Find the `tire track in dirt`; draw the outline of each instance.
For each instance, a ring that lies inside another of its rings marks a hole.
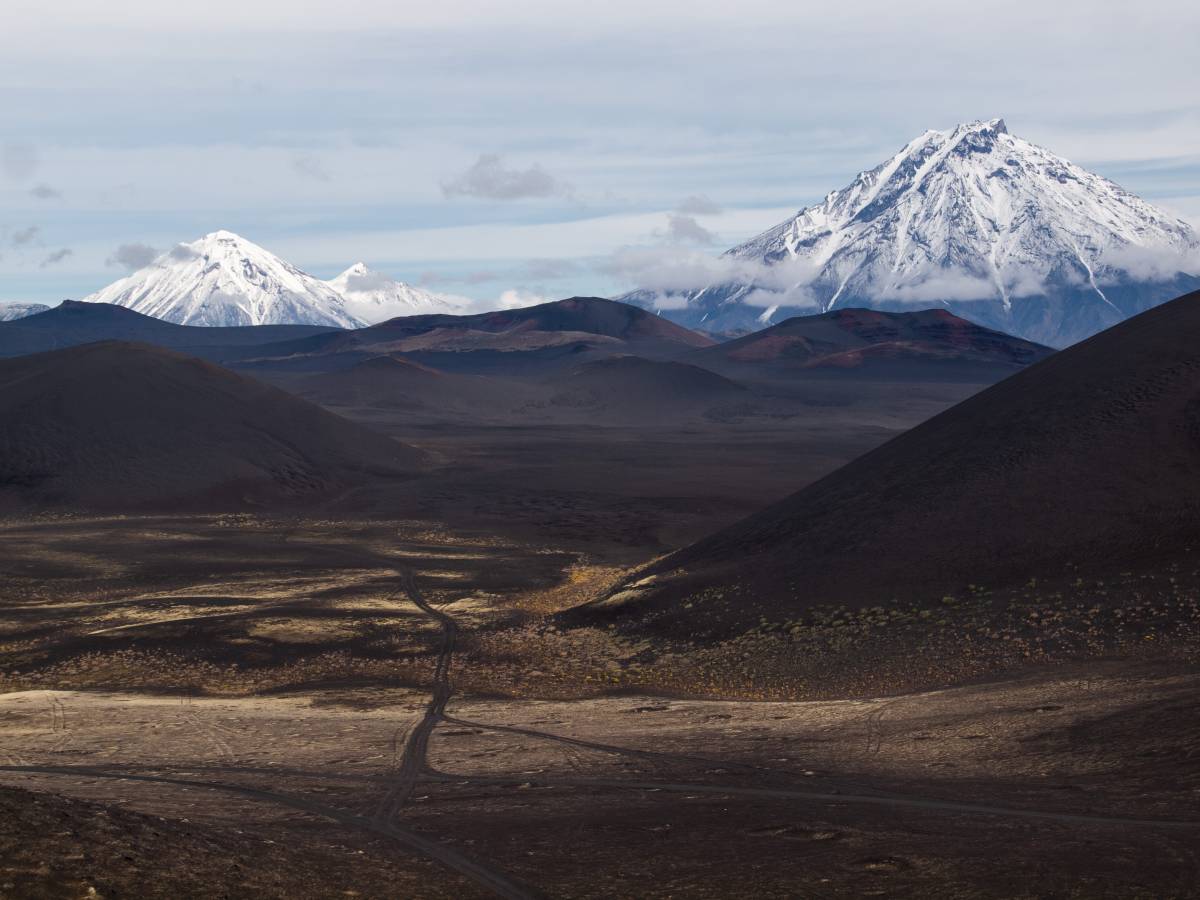
[[[441,628],[441,639],[431,687],[431,696],[423,716],[409,733],[393,783],[380,799],[374,817],[375,822],[388,823],[393,821],[411,796],[420,775],[427,770],[428,743],[433,730],[443,718],[446,706],[453,692],[449,677],[450,668],[458,636],[458,625],[452,617],[430,605],[421,595],[412,572],[397,569],[397,575],[401,578],[404,592],[411,601],[428,616],[437,621]]]
[[[0,771],[24,772],[30,774],[79,776],[160,784],[223,791],[292,808],[331,820],[350,827],[386,836],[439,862],[506,900],[536,900],[537,895],[506,876],[444,845],[392,824],[381,822],[307,799],[241,785],[170,777],[119,773],[85,767],[33,766],[0,766]]]
[[[211,724],[205,722],[192,709],[192,703],[190,698],[182,698],[180,705],[180,720],[194,729],[197,733],[201,734],[219,755],[234,764],[237,760],[237,756],[231,747]]]
[[[1077,825],[1102,825],[1189,830],[1200,829],[1200,821],[1144,819],[974,804],[913,796],[835,793],[767,788],[753,788],[703,784],[637,781],[621,779],[525,778],[484,777],[441,772],[427,778],[443,783],[469,783],[479,785],[516,785],[531,783],[549,786],[592,787],[684,793],[697,793],[750,798],[797,800],[824,803],[894,807],[1007,818],[1044,820]]]
[[[516,726],[502,725],[466,720],[444,714],[442,720],[448,724],[481,729],[519,734],[578,748],[658,762],[682,762],[698,765],[738,769],[756,774],[788,775],[778,770],[754,764],[680,753],[632,748],[592,741]]]

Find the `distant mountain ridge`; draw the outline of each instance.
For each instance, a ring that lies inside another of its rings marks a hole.
[[[29,316],[48,311],[51,307],[47,305],[38,303],[19,303],[11,302],[0,304],[0,322],[15,321]]]
[[[974,324],[943,309],[897,312],[858,308],[844,308],[817,315],[793,317],[766,329],[699,351],[689,359],[712,368],[727,369],[752,366],[766,371],[835,369],[868,371],[878,375],[882,369],[898,374],[912,364],[928,363],[947,372],[961,366],[973,370],[980,366],[1017,369],[1050,355],[1052,349]],[[917,366],[916,372],[929,372],[928,366]]]
[[[367,324],[348,310],[345,299],[336,290],[257,245],[229,231],[216,231],[190,243],[180,244],[157,258],[149,265],[95,293],[83,298],[83,302],[111,303],[177,324],[227,327],[272,324],[306,324],[353,328]]]
[[[687,305],[669,304],[662,313],[685,325],[716,331],[762,326],[793,314],[855,306],[896,310],[940,306],[984,326],[1052,346],[1066,346],[1200,285],[1200,239],[1192,227],[1095,174],[1009,133],[1003,119],[966,123],[948,131],[927,131],[882,165],[858,175],[850,185],[724,255],[758,269],[761,276],[746,282],[716,284],[682,294]],[[653,308],[662,301],[654,291],[636,291],[619,299]]]
[[[82,302],[116,304],[173,324],[213,327],[300,324],[354,329],[401,315],[465,312],[469,299],[426,291],[377,273],[359,261],[330,281],[321,281],[241,236],[228,231],[216,231],[190,243],[180,244],[141,269],[84,298]]]
[[[369,268],[360,261],[326,283],[343,297],[351,313],[365,322],[376,323],[400,316],[436,313],[465,313],[471,301],[466,298],[427,291],[393,279]]]
[[[261,348],[259,364],[302,368],[338,356],[351,366],[372,356],[399,353],[439,369],[482,374],[498,368],[514,374],[513,365],[540,369],[579,364],[596,355],[639,355],[654,358],[674,358],[715,343],[712,339],[635,306],[595,297],[575,297],[517,309],[465,315],[436,314],[398,317],[358,331],[325,333]]]
[[[145,343],[202,356],[209,359],[221,358],[228,349],[293,339],[340,330],[310,325],[280,325],[205,327],[173,324],[117,305],[66,300],[58,307],[18,319],[0,323],[0,357],[10,357],[76,346],[101,341],[121,341]]]

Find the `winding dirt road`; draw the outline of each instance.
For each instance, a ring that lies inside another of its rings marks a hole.
[[[458,625],[452,617],[430,605],[422,595],[411,572],[397,570],[405,592],[409,599],[425,613],[439,623],[442,633],[431,689],[431,697],[422,718],[409,734],[393,784],[380,800],[374,818],[379,823],[392,823],[410,797],[420,775],[426,771],[429,739],[434,729],[444,717],[446,705],[453,693],[449,674],[458,635]]]

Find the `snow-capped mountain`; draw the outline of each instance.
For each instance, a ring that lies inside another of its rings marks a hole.
[[[396,317],[432,313],[447,313],[454,314],[466,312],[470,301],[465,298],[426,291],[396,280],[370,269],[360,261],[326,283],[344,298],[348,310],[358,318],[372,324]]]
[[[173,323],[206,326],[231,326],[273,324],[308,324],[352,328],[364,326],[367,322],[352,313],[341,294],[324,282],[305,273],[261,247],[229,231],[215,231],[193,242],[178,245],[145,267],[82,300],[115,304]]]
[[[0,322],[12,321],[47,311],[52,308],[44,304],[8,302],[9,303],[0,303]]]
[[[725,254],[732,281],[685,293],[686,307],[664,302],[662,292],[637,291],[620,299],[663,308],[665,314],[686,325],[717,331],[764,325],[797,314],[858,305],[897,310],[941,306],[977,323],[1053,346],[1067,345],[1200,285],[1200,241],[1191,226],[1092,173],[1010,133],[1001,118],[923,134],[882,165],[860,174],[849,186]]]

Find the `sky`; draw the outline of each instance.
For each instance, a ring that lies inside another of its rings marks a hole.
[[[399,279],[489,304],[584,294],[610,296],[638,286],[638,260],[716,255],[849,183],[926,129],[1003,116],[1011,130],[1200,225],[1200,68],[1194,63],[1200,4],[1162,0],[907,2],[626,2],[429,2],[214,0],[184,5],[145,0],[4,0],[0,46],[0,301],[54,302],[91,293],[175,244],[221,228],[235,231],[319,277],[328,279],[358,260]]]

